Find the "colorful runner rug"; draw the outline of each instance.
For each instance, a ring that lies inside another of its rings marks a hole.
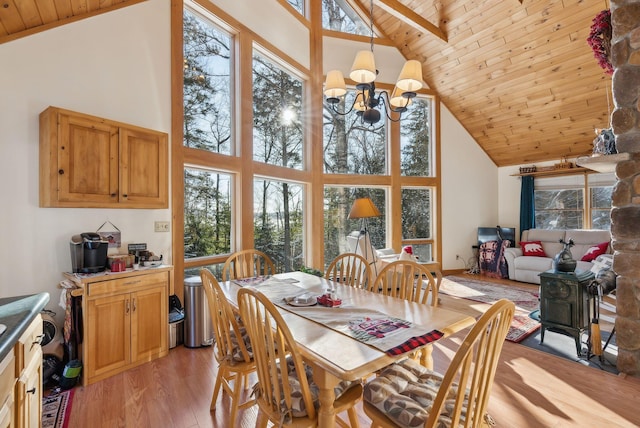
[[[72,399],[75,391],[71,389],[56,394],[52,394],[43,398],[42,405],[42,428],[67,428],[69,421],[69,416],[71,412]]]

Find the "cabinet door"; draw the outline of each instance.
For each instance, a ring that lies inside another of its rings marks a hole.
[[[88,300],[86,317],[87,321],[85,340],[86,351],[85,374],[91,383],[92,378],[104,375],[112,371],[120,369],[129,364],[130,360],[131,314],[131,305],[130,294],[125,294]]]
[[[77,116],[59,113],[58,162],[58,202],[80,203],[84,206],[91,206],[91,203],[106,204],[118,202],[118,128],[106,123]]]
[[[30,361],[17,383],[17,391],[16,396],[18,397],[17,416],[17,426],[28,428],[39,428],[42,418],[42,406],[41,402],[42,392],[42,352],[40,348]]]
[[[120,127],[120,202],[130,207],[163,208],[168,208],[168,146],[166,134],[157,132]]]
[[[134,293],[132,293],[132,333],[131,348],[132,362],[144,360],[149,360],[166,354],[168,350],[168,300],[166,283],[155,288]]]

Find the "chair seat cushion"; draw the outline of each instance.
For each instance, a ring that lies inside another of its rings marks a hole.
[[[245,358],[243,355],[237,336],[240,335],[243,342],[247,351],[249,358],[253,360],[253,353],[251,344],[249,336],[242,322],[241,318],[237,315],[236,320],[239,328],[238,335],[233,328],[230,333],[230,337],[232,345],[232,359],[237,362],[244,362]]]
[[[430,370],[411,360],[407,359],[389,366],[374,379],[365,385],[363,399],[368,403],[376,408],[401,427],[423,427],[428,418],[434,401],[443,378],[441,374]],[[437,428],[451,427],[452,421],[450,417],[457,393],[458,385],[454,384],[448,395],[442,412],[438,420]],[[467,399],[466,395],[461,416],[460,427],[465,418]]]
[[[287,379],[292,390],[291,397],[292,395],[291,416],[296,417],[303,417],[308,415],[307,410],[302,395],[302,389],[299,377],[292,360],[288,358],[287,365],[288,374]],[[319,388],[313,380],[313,373],[311,367],[305,364],[305,374],[310,390],[315,409],[319,409]],[[349,389],[360,382],[358,381],[341,381],[334,389],[336,400],[340,397]],[[282,402],[280,408],[283,409],[286,407]],[[256,385],[256,392],[260,389],[259,385]],[[288,420],[288,415],[283,416]],[[282,378],[280,372],[278,377]]]

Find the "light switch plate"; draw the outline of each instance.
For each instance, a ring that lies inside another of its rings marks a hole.
[[[155,221],[154,226],[155,233],[156,232],[169,232],[170,230],[170,223],[167,221]]]

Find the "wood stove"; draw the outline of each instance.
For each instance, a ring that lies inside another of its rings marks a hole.
[[[574,337],[578,356],[581,356],[581,335],[584,331],[589,329],[590,321],[589,312],[592,296],[589,292],[588,285],[594,277],[593,273],[589,271],[562,272],[551,270],[539,274],[541,278],[540,299],[541,345],[543,343],[546,328],[555,331],[560,330]]]

